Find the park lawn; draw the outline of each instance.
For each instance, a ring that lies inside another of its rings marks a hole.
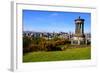
[[[82,60],[91,59],[91,48],[87,47],[88,48],[77,48],[69,49],[62,51],[56,51],[42,52],[34,52],[28,53],[24,55],[23,56],[23,62],[37,62],[50,61],[57,61],[70,60]]]

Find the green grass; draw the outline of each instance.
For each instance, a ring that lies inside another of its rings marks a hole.
[[[91,57],[91,49],[89,48],[75,48],[71,49],[68,49],[64,51],[57,51],[43,52],[34,52],[28,53],[23,56],[23,62],[37,62],[50,61],[56,61],[69,60],[81,60],[90,59]]]

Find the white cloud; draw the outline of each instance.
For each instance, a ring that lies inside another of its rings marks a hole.
[[[51,16],[58,16],[58,13],[52,13]]]

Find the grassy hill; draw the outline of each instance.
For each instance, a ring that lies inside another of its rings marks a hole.
[[[80,60],[91,59],[91,48],[89,47],[85,48],[79,48],[67,49],[63,51],[56,51],[42,52],[30,52],[23,55],[23,62],[37,62],[50,61],[56,61],[69,60]]]

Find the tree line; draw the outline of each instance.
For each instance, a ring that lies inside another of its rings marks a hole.
[[[35,51],[52,51],[65,50],[60,47],[59,46],[59,45],[63,45],[67,43],[68,44],[70,44],[70,41],[63,39],[55,37],[52,39],[48,40],[42,37],[30,37],[24,36],[23,39],[23,53],[25,53]]]

